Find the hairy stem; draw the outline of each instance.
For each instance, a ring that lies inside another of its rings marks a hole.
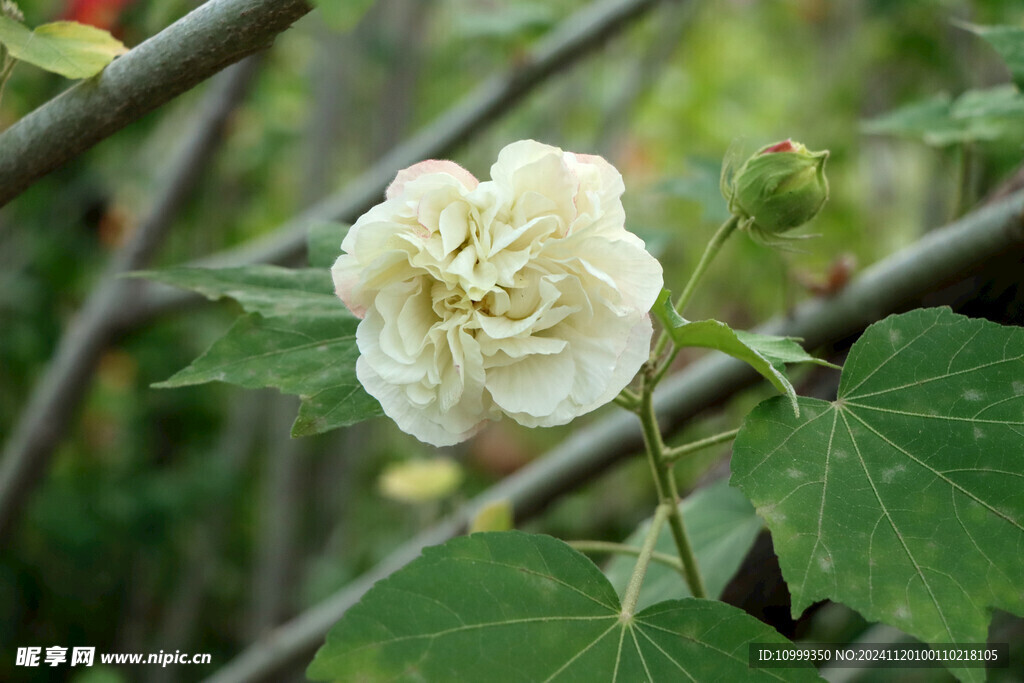
[[[673,464],[681,458],[709,447],[729,441],[735,438],[739,431],[737,428],[690,443],[680,446],[672,448],[666,448],[663,455],[664,462],[668,464]]]
[[[684,575],[693,597],[706,598],[706,591],[695,555],[683,522],[676,483],[671,474],[671,464],[665,461],[665,447],[657,422],[652,399],[653,386],[645,378],[639,413],[648,459],[653,473],[660,504],[669,506],[668,523],[679,555],[684,567]]]
[[[661,503],[658,507],[638,555],[638,559],[635,566],[622,601],[621,618],[626,619],[631,618],[635,612],[641,588],[662,526],[670,513],[677,506],[665,503]]]

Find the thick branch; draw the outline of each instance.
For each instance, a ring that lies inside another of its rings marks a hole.
[[[244,57],[269,47],[275,36],[312,9],[304,0],[211,0],[114,61],[100,75],[77,84],[26,116],[0,135],[0,206],[4,205],[42,176],[57,168],[118,130]]]
[[[70,323],[42,376],[35,384],[30,398],[4,448],[0,468],[0,543],[5,539],[23,502],[46,471],[54,449],[63,437],[79,403],[90,384],[90,378],[100,355],[114,333],[116,316],[138,290],[139,282],[121,279],[118,274],[143,267],[149,259],[201,178],[201,174],[216,150],[228,117],[247,90],[258,66],[259,58],[253,57],[227,71],[205,100],[192,137],[187,141],[148,217],[117,255],[101,283],[92,291],[82,308]]]
[[[485,81],[437,119],[395,148],[338,193],[316,204],[263,237],[226,252],[197,260],[195,266],[226,266],[265,262],[295,265],[305,252],[307,230],[310,224],[326,221],[354,222],[357,217],[382,199],[385,189],[399,170],[424,159],[445,157],[461,144],[515,109],[515,105],[550,77],[568,68],[622,30],[660,2],[679,3],[683,0],[603,0],[572,15],[540,42],[535,49],[521,57],[514,67]],[[126,311],[121,324],[132,327],[160,314],[198,300],[197,296],[150,284],[151,294],[139,307]]]
[[[211,678],[208,683],[240,683],[259,679],[320,645],[328,629],[378,581],[416,558],[424,546],[438,544],[461,532],[481,507],[495,500],[510,500],[519,522],[539,511],[551,501],[642,446],[640,429],[632,415],[620,410],[576,431],[567,441],[464,505],[449,517],[403,544],[379,565],[319,604],[255,643]],[[813,300],[800,307],[793,316],[770,321],[758,331],[804,337],[808,349],[838,341],[939,286],[970,272],[992,257],[1014,250],[1024,252],[1024,190],[998,203],[975,212],[942,229],[931,232],[919,242],[869,268],[834,298]],[[664,422],[676,426],[758,380],[756,374],[746,365],[721,354],[712,354],[664,381],[655,395],[655,409]]]

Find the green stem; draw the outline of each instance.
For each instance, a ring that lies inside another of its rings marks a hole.
[[[631,412],[636,412],[636,411],[640,405],[640,397],[628,388],[624,388],[613,400],[613,402]]]
[[[686,581],[693,596],[699,598],[706,598],[706,591],[696,558],[686,531],[679,506],[678,493],[675,481],[671,474],[671,465],[665,461],[664,455],[666,450],[657,424],[652,398],[653,387],[649,382],[650,377],[644,377],[644,384],[641,396],[641,406],[638,412],[641,421],[648,460],[651,467],[655,482],[660,504],[669,506],[668,519],[670,529],[680,558],[683,564]]]
[[[581,552],[588,553],[603,553],[624,555],[638,557],[641,552],[642,548],[624,544],[611,542],[591,540],[579,540],[566,542],[569,546]],[[651,561],[665,565],[683,574],[685,569],[678,557],[655,551],[651,556]]]
[[[675,304],[676,311],[682,316],[686,307],[693,295],[700,280],[726,241],[739,225],[740,219],[734,215],[722,224],[710,240],[700,260]],[[658,383],[665,374],[678,353],[680,348],[674,348],[669,356],[659,368],[652,379],[652,387]],[[652,355],[652,361],[656,361],[663,353],[670,339],[668,333],[663,330],[659,337]]]
[[[637,561],[629,581],[622,603],[621,619],[628,620],[633,616],[639,599],[639,595],[661,528],[674,506],[663,503],[658,506],[642,546],[639,552]]]
[[[691,454],[712,446],[729,441],[735,438],[739,431],[738,428],[718,434],[684,445],[672,448],[667,448],[663,454],[663,461],[668,464],[673,464],[680,459]]]

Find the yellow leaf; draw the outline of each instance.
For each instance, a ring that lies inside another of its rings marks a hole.
[[[22,24],[8,17],[0,15],[0,42],[5,46],[12,57],[71,79],[88,78],[98,73],[117,56],[127,52],[127,48],[107,31],[76,22],[60,21],[41,25],[33,31]]]

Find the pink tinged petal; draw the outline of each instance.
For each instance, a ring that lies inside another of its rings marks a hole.
[[[359,284],[361,269],[359,264],[353,256],[346,254],[341,254],[332,267],[331,272],[336,294],[356,317],[361,318],[365,316],[369,302],[364,299],[359,289]]]
[[[386,190],[386,198],[391,199],[397,197],[403,193],[407,184],[423,175],[430,174],[446,174],[454,178],[468,190],[474,189],[478,183],[477,179],[465,169],[454,162],[447,160],[425,160],[398,172],[395,179]]]
[[[541,418],[552,414],[561,402],[568,396],[574,381],[575,365],[570,354],[564,352],[550,355],[530,355],[515,363],[487,370],[486,387],[495,403],[503,410],[518,421],[517,413]]]
[[[576,164],[569,163],[570,168],[574,168],[581,181],[581,186],[598,193],[602,200],[611,200],[618,199],[626,189],[621,175],[615,167],[602,157],[596,155],[582,154],[573,154]]]

